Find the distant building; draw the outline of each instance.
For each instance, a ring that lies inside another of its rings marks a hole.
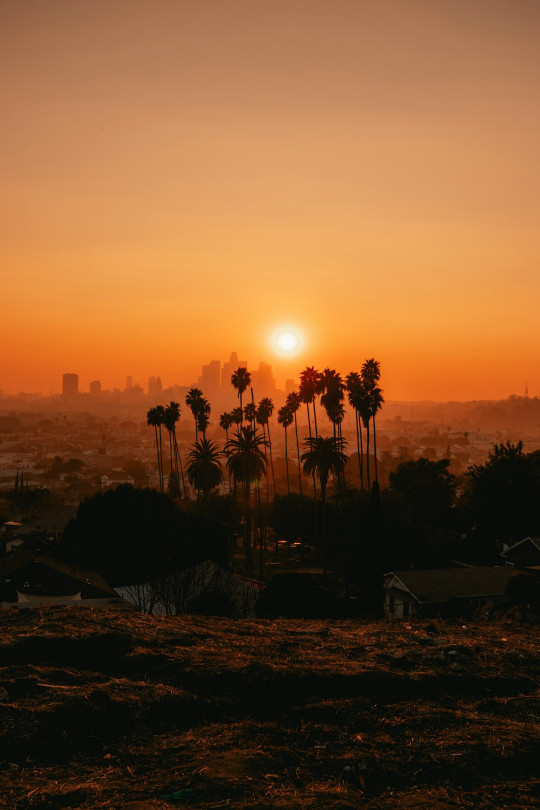
[[[63,383],[62,392],[63,396],[67,398],[74,397],[78,395],[78,374],[70,373],[65,373],[63,376]]]
[[[128,375],[126,378],[126,389],[128,389],[132,388],[133,384],[133,379],[131,375]]]
[[[296,390],[296,384],[294,379],[288,378],[285,381],[285,393],[287,396],[291,393],[295,392]]]
[[[90,382],[90,387],[89,389],[90,395],[95,396],[99,396],[101,393],[101,383],[99,380],[95,380]]]
[[[255,397],[263,396],[275,392],[276,388],[275,380],[272,373],[272,366],[260,360],[258,370],[253,371],[251,375],[251,384],[253,388]]]
[[[217,393],[219,389],[220,384],[221,360],[212,360],[209,364],[203,365],[201,374],[198,379],[198,386],[202,389],[204,393],[211,396]]]
[[[224,389],[229,389],[231,385],[231,376],[239,367],[243,367],[247,368],[247,360],[239,360],[237,352],[232,352],[229,361],[224,363],[221,373],[221,387]]]

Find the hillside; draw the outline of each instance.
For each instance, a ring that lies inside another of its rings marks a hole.
[[[157,618],[111,610],[50,608],[42,611],[4,611],[1,616],[0,691],[3,732],[0,753],[0,790],[7,808],[53,810],[60,808],[326,808],[531,808],[540,802],[535,733],[540,715],[537,675],[540,656],[536,629],[509,624],[401,623],[342,621],[238,621],[195,617]]]

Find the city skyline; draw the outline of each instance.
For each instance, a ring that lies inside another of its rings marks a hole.
[[[163,380],[196,382],[201,366],[233,346],[252,364],[270,362],[279,384],[308,365],[350,372],[371,356],[381,361],[388,399],[496,399],[524,389],[540,391],[540,338],[536,326],[539,295],[540,215],[538,145],[540,138],[540,4],[494,0],[425,2],[326,0],[260,3],[239,0],[180,3],[170,0],[97,3],[51,0],[43,5],[22,0],[4,7],[1,35],[4,126],[0,134],[3,185],[0,197],[4,307],[0,328],[5,352],[0,387],[8,393],[51,390],[71,368],[86,382],[99,378],[104,388],[121,385],[126,373],[143,382],[158,370]],[[294,329],[303,337],[296,357],[283,357],[273,338],[278,328]]]

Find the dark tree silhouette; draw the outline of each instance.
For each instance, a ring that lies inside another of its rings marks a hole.
[[[293,416],[290,410],[287,406],[284,406],[278,410],[278,423],[284,428],[285,436],[285,452],[286,470],[287,490],[287,494],[290,494],[288,459],[287,432],[287,428],[292,424]],[[275,489],[274,494],[275,496]]]
[[[249,386],[251,382],[251,375],[246,367],[239,367],[231,376],[231,383],[236,390],[237,390],[240,402],[240,408],[243,414],[243,394]]]
[[[302,479],[300,455],[297,419],[296,415],[301,406],[301,400],[298,392],[290,392],[286,400],[286,405],[294,417],[297,452],[298,473],[299,483],[299,493],[302,494]]]
[[[205,499],[211,491],[219,486],[223,476],[220,459],[223,454],[215,443],[204,439],[202,441],[196,442],[187,457],[188,462],[187,473],[190,484],[196,488],[198,492],[202,491]]]

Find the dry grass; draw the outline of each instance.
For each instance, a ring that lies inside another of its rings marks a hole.
[[[159,618],[102,610],[50,608],[42,611],[4,611],[0,649],[0,684],[7,692],[0,707],[4,731],[0,748],[0,790],[7,808],[53,810],[60,808],[322,808],[528,808],[539,805],[536,738],[540,707],[536,676],[540,657],[536,628],[509,624],[403,623],[344,621],[236,621],[193,617]]]

